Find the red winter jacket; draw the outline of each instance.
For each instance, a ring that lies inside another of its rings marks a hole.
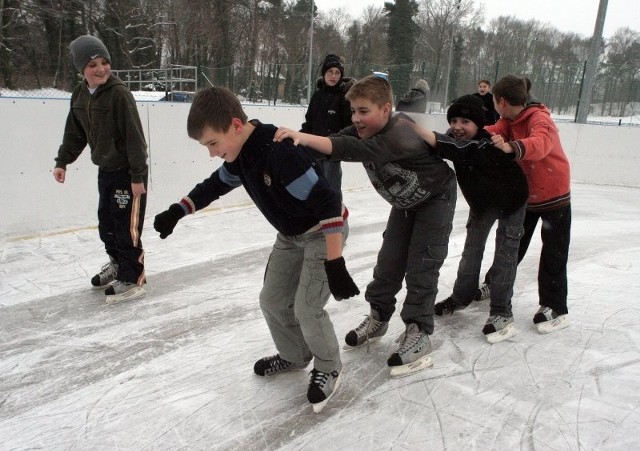
[[[494,125],[484,127],[489,133],[502,135],[504,139],[510,143],[514,150],[516,160],[520,165],[528,181],[529,193],[527,208],[532,211],[546,211],[568,205],[570,201],[570,166],[561,144],[559,134],[556,126],[547,107],[533,100],[514,120],[502,118]]]

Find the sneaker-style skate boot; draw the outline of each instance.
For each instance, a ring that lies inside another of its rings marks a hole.
[[[100,289],[105,288],[109,285],[116,279],[118,268],[118,264],[111,259],[107,264],[103,265],[100,272],[92,277],[91,283],[94,289]]]
[[[143,297],[145,294],[144,286],[133,283],[116,280],[105,290],[106,300],[106,304],[116,304],[122,302]]]
[[[311,360],[310,358],[302,364],[295,364],[286,360],[281,358],[279,354],[275,354],[277,355],[262,358],[254,364],[254,371],[257,376],[271,376],[273,375],[291,371],[305,369]]]
[[[500,342],[512,337],[517,333],[514,324],[513,316],[506,317],[498,315],[491,315],[487,320],[482,330],[488,342],[492,344]]]
[[[534,316],[533,321],[536,326],[539,333],[548,333],[565,328],[569,326],[569,321],[566,314],[560,315],[550,308],[542,305]]]
[[[398,351],[392,354],[387,361],[390,371],[391,377],[403,377],[415,373],[432,366],[432,362],[431,357],[432,347],[427,333],[420,330],[417,324],[413,323],[408,323],[406,330],[399,338],[400,345]]]
[[[345,350],[353,349],[378,340],[383,336],[384,336],[388,328],[388,322],[380,321],[379,313],[375,310],[371,309],[370,313],[356,329],[349,331],[345,337],[345,341],[346,345],[344,347]]]
[[[482,282],[484,283],[481,283],[474,296],[473,300],[476,301],[483,301],[489,299],[490,299],[490,286],[486,283]]]
[[[443,316],[441,315],[447,314],[451,315],[457,310],[463,310],[468,306],[461,305],[457,303],[451,296],[450,296],[442,301],[438,302],[434,305],[434,314],[438,316]]]
[[[308,400],[311,404],[315,413],[320,413],[330,399],[339,387],[342,376],[342,365],[337,369],[330,373],[326,373],[319,371],[315,368],[309,373],[310,379],[307,396]]]

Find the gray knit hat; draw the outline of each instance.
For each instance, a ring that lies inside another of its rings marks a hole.
[[[74,65],[78,71],[82,72],[87,64],[93,59],[98,57],[102,57],[111,62],[110,54],[101,40],[95,37],[88,35],[83,35],[71,42],[69,46],[72,56]]]

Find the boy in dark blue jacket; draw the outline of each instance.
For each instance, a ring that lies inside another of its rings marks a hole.
[[[314,168],[313,162],[306,152],[301,152],[289,142],[274,143],[275,126],[263,124],[256,120],[249,121],[235,95],[226,88],[209,88],[198,93],[190,109],[187,126],[189,136],[207,147],[211,156],[225,159],[223,165],[179,202],[171,205],[168,210],[155,216],[154,227],[163,239],[168,236],[182,217],[201,209],[238,186],[243,186],[262,214],[279,231],[266,268],[260,299],[260,305],[279,354],[258,360],[253,368],[257,375],[266,376],[305,367],[314,359],[307,396],[316,413],[320,411],[338,387],[342,373],[339,347],[333,326],[325,307],[330,294],[340,300],[360,293],[345,267],[342,251],[348,233],[347,212],[338,195]]]

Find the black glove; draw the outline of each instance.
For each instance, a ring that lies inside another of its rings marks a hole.
[[[335,299],[339,301],[360,294],[360,292],[347,270],[345,265],[345,261],[343,257],[332,260],[326,260],[324,263],[330,290]]]
[[[154,225],[154,229],[160,233],[160,238],[164,239],[172,233],[178,221],[185,216],[185,212],[179,204],[175,203],[169,207],[169,209],[155,216]]]

